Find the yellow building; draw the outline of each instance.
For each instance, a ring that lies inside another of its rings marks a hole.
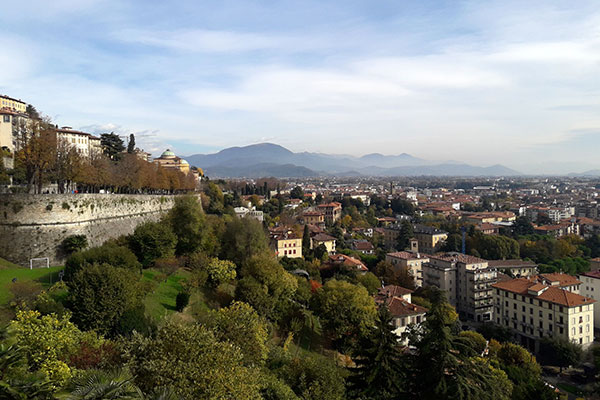
[[[331,236],[324,233],[318,233],[311,238],[311,249],[314,249],[323,244],[327,250],[328,255],[334,254],[336,251],[336,238]]]
[[[290,231],[271,234],[271,241],[272,245],[276,252],[278,257],[298,258],[302,258],[302,238]]]
[[[26,111],[27,104],[20,100],[15,99],[4,95],[0,95],[0,108],[5,108],[18,112],[25,113]]]
[[[159,158],[154,159],[154,163],[164,168],[177,169],[186,174],[190,171],[190,167],[189,163],[185,160],[181,158],[176,156],[170,149],[165,150]]]

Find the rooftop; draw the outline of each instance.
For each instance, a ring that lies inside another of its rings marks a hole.
[[[400,297],[393,297],[389,300],[385,302],[390,312],[393,317],[398,317],[414,315],[425,314],[429,311],[425,308],[415,304],[410,303]]]
[[[502,268],[506,268],[527,267],[537,267],[537,264],[531,261],[526,260],[514,259],[507,260],[491,260],[487,262],[490,267]]]
[[[387,256],[398,258],[406,260],[422,259],[426,259],[428,257],[423,257],[418,253],[414,253],[405,251],[401,251],[399,252],[387,253]]]
[[[456,252],[451,252],[449,253],[444,253],[432,255],[431,254],[430,258],[449,262],[458,262],[466,264],[472,264],[487,263],[487,260],[477,257]]]

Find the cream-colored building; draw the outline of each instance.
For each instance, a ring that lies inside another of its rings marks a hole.
[[[462,319],[480,322],[493,321],[493,302],[491,285],[497,281],[497,271],[489,266],[486,260],[472,256],[453,252],[429,256],[429,262],[422,264],[423,276],[423,286],[434,286],[446,292],[449,301],[456,309]]]
[[[0,148],[3,148],[7,150],[11,153],[18,151],[21,146],[20,142],[23,136],[26,135],[30,125],[30,119],[28,115],[8,108],[0,108]]]
[[[398,337],[399,342],[403,345],[408,345],[408,338],[406,334],[409,327],[414,325],[418,325],[425,321],[427,309],[418,305],[411,303],[412,299],[411,296],[412,290],[407,289],[399,286],[389,285],[379,289],[375,299],[376,304],[380,307],[386,305],[392,317],[392,325],[395,327],[394,332]]]
[[[498,324],[511,329],[522,345],[533,350],[539,350],[539,341],[545,337],[558,337],[565,338],[586,348],[591,345],[594,339],[594,306],[595,300],[563,289],[557,286],[549,286],[536,276],[528,278],[519,278],[501,282],[491,285],[494,289],[495,316],[494,321]]]
[[[387,253],[386,256],[385,261],[389,262],[393,266],[398,269],[407,269],[414,279],[415,286],[423,286],[423,274],[422,267],[423,263],[429,262],[429,258],[423,254],[404,251],[399,251],[401,252]]]
[[[100,154],[102,150],[101,145],[101,140],[100,138],[85,132],[74,130],[70,127],[63,127],[56,130],[57,139],[66,143],[70,146],[75,148],[78,153],[83,157],[88,158],[95,154]]]
[[[20,113],[26,113],[27,105],[26,103],[21,100],[18,100],[4,95],[0,95],[0,108],[6,108],[14,111]]]
[[[176,156],[171,150],[168,149],[162,153],[160,157],[154,159],[153,162],[158,165],[164,168],[177,169],[186,174],[190,171],[190,167],[189,163],[185,160],[181,158]]]
[[[493,268],[497,269],[498,272],[501,272],[514,278],[532,276],[537,274],[537,264],[531,261],[522,260],[518,259],[511,259],[509,260],[492,260],[488,261],[488,265]]]
[[[586,297],[596,300],[600,300],[600,271],[592,271],[579,275],[579,280],[582,282],[580,290],[580,294]],[[600,306],[594,308],[594,326],[596,329],[600,329]]]

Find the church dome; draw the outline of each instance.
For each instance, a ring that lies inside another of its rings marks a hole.
[[[160,158],[164,159],[165,158],[174,158],[176,157],[174,153],[169,149],[168,149],[162,153],[160,157]]]
[[[180,164],[189,165],[189,164],[186,160],[182,159],[180,160]]]

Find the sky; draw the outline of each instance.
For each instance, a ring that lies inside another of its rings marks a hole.
[[[277,143],[293,151],[362,155],[367,153],[408,154],[433,161],[459,161],[482,166],[502,164],[526,173],[563,173],[600,168],[600,5],[599,1],[419,1],[395,0],[201,1],[23,0],[4,4],[0,16],[0,33],[3,39],[0,55],[0,93],[30,102],[57,124],[96,133],[113,131],[123,135],[134,133],[139,146],[156,155],[168,147],[183,156],[263,142]]]

